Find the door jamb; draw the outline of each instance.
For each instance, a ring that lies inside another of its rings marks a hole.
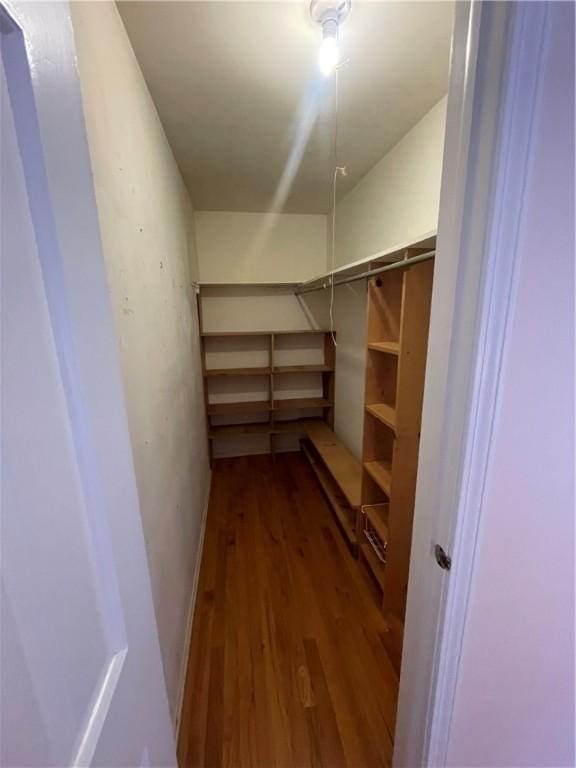
[[[523,212],[524,183],[530,166],[530,140],[539,102],[539,82],[547,22],[546,3],[488,3],[476,0],[456,4],[436,265],[429,348],[445,346],[446,354],[438,366],[429,356],[426,385],[412,555],[394,764],[440,766],[446,763],[452,714],[467,610],[474,570],[474,558],[481,522],[482,496],[490,459],[492,427],[497,408],[500,371],[511,317],[520,258],[517,239]],[[452,571],[438,575],[432,552],[436,540],[452,554]]]

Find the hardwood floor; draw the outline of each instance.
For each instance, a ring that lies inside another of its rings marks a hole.
[[[178,753],[180,767],[247,766],[258,768],[301,768],[313,766],[366,768],[391,764],[398,680],[381,642],[386,625],[378,608],[378,597],[368,577],[351,556],[303,454],[283,454],[274,461],[268,456],[218,460],[215,464],[182,715]]]

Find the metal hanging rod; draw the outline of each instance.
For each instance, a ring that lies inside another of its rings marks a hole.
[[[396,269],[404,269],[416,264],[430,260],[434,258],[436,252],[435,249],[428,252],[402,260],[396,261],[379,268],[352,275],[333,281],[334,286],[337,286],[372,277],[382,273]],[[328,288],[332,285],[332,283],[329,278],[318,285],[298,288],[294,291],[298,295]]]

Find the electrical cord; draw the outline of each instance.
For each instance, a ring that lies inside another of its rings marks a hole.
[[[336,249],[336,214],[337,192],[337,180],[339,175],[346,176],[347,172],[345,166],[338,166],[338,133],[339,111],[339,89],[338,72],[340,67],[348,63],[348,58],[336,66],[334,73],[334,117],[333,150],[334,168],[332,182],[332,213],[330,275],[330,302],[329,306],[330,328],[331,337],[335,348],[337,344],[335,337],[333,315],[334,297],[334,276]]]

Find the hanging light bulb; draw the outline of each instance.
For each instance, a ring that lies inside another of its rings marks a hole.
[[[323,75],[327,77],[339,66],[339,26],[348,16],[350,12],[351,0],[311,0],[310,7],[310,15],[313,21],[321,27],[322,37],[318,59],[319,68]]]
[[[338,63],[339,56],[338,37],[338,25],[336,21],[331,19],[325,22],[322,26],[322,40],[319,53],[318,61],[320,70],[324,76],[329,76],[335,69]]]

